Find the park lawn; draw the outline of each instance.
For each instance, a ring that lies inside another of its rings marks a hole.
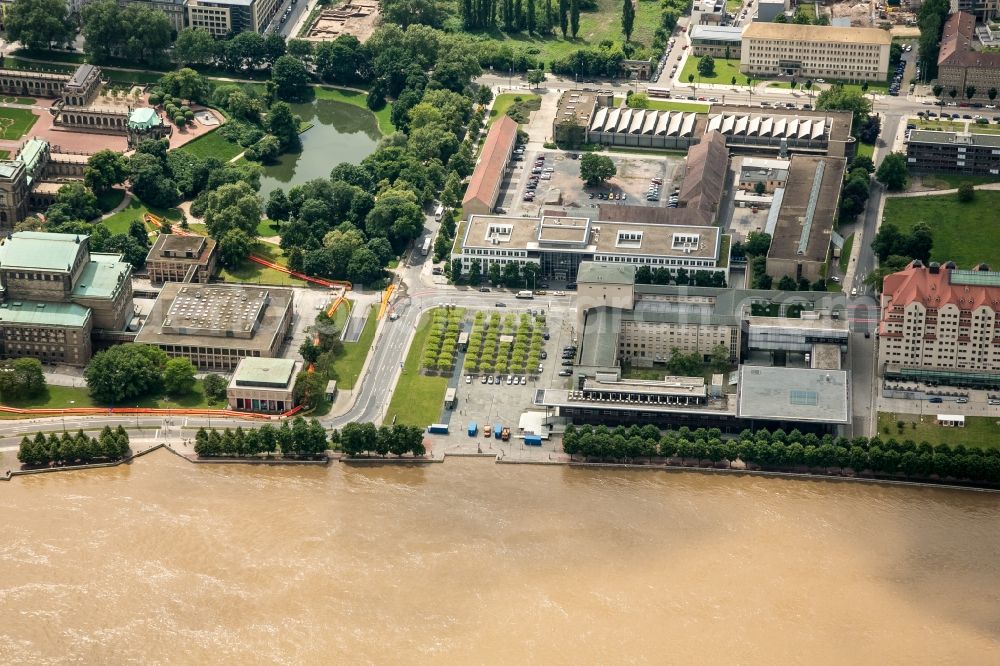
[[[75,71],[77,67],[76,65],[67,65],[51,63],[41,63],[25,61],[16,57],[6,56],[3,59],[3,67],[8,69],[38,71],[58,73],[71,73]]]
[[[305,282],[288,274],[246,259],[239,267],[231,268],[222,268],[219,273],[219,277],[225,281],[230,282],[264,284],[288,286],[305,286]],[[258,241],[253,251],[255,255],[282,266],[287,266],[287,260],[280,248],[276,245],[262,241]]]
[[[200,158],[215,157],[226,163],[246,150],[242,146],[225,138],[216,130],[199,137],[177,149]]]
[[[392,103],[387,103],[385,107],[378,111],[371,111],[367,105],[367,94],[353,90],[323,86],[315,86],[315,98],[335,101],[350,104],[362,108],[375,115],[382,134],[387,136],[396,131],[391,119]]]
[[[9,159],[10,155],[10,151],[6,150],[0,150],[0,159]]]
[[[431,312],[422,315],[405,361],[403,370],[396,385],[384,422],[414,425],[423,428],[438,421],[443,407],[443,400],[448,384],[448,377],[428,376],[420,374],[420,364],[426,340],[430,330]]]
[[[736,77],[738,85],[747,85],[747,77],[739,71],[740,61],[739,57],[727,59],[723,58],[714,58],[714,73],[709,76],[702,76],[698,71],[698,64],[701,58],[689,54],[678,79],[681,86],[692,85],[688,83],[690,74],[694,76],[694,85],[702,83],[709,83],[725,85],[730,85],[733,77]]]
[[[11,104],[28,105],[34,105],[38,101],[34,98],[28,97],[0,96],[0,102]]]
[[[936,174],[934,175],[921,175],[917,176],[920,180],[922,187],[933,189],[957,189],[961,184],[969,183],[975,186],[990,183],[1000,182],[1000,176],[968,175],[942,174]]]
[[[520,98],[522,102],[537,101],[541,100],[539,95],[524,93],[505,93],[496,96],[487,121],[487,127],[491,125],[499,117],[506,114],[508,110],[515,102],[516,98]]]
[[[696,113],[707,114],[709,110],[708,103],[669,101],[650,99],[647,108],[655,110],[666,111],[692,112]]]
[[[16,140],[21,138],[24,134],[28,132],[38,119],[36,115],[29,110],[14,108],[0,108],[0,138],[7,140]]]
[[[551,36],[531,35],[526,32],[507,34],[499,30],[477,33],[514,46],[522,46],[537,49],[537,57],[545,62],[548,72],[548,63],[565,58],[580,48],[595,47],[605,40],[621,44],[623,38],[621,27],[621,15],[622,3],[617,0],[596,0],[597,11],[582,11],[580,15],[580,28],[576,39],[569,36],[564,39],[558,29]],[[647,0],[640,0],[636,5],[634,30],[631,41],[648,47],[652,45],[654,33],[661,21],[660,3]],[[497,69],[497,74],[504,73]],[[553,8],[558,7],[554,1]]]
[[[806,2],[802,2],[797,5],[797,9],[796,11],[801,13],[810,19],[810,21],[814,21],[817,17],[816,11],[815,4]]]
[[[1000,234],[985,231],[995,228],[997,217],[996,211],[1000,208],[1000,191],[977,190],[973,202],[960,203],[955,194],[920,197],[887,197],[884,213],[885,221],[896,225],[905,236],[919,222],[926,222],[933,233],[933,244],[931,260],[939,262],[955,261],[959,268],[970,269],[982,261],[994,266],[1000,265]]]
[[[352,389],[356,383],[371,349],[378,323],[377,316],[378,308],[377,304],[372,304],[360,338],[357,342],[346,342],[342,343],[343,350],[334,361],[330,370],[330,378],[338,381],[337,388]],[[347,315],[351,309],[341,305],[335,314],[335,322],[339,319],[342,311]],[[346,316],[344,316],[344,324],[340,324],[341,328],[346,323]]]
[[[852,234],[847,237],[841,250],[841,255],[839,259],[839,266],[841,273],[846,272],[849,262],[855,236],[856,235]]]
[[[98,206],[102,213],[106,213],[112,210],[121,203],[126,192],[122,189],[117,188],[113,188],[97,196],[98,202]]]
[[[258,224],[256,230],[256,235],[259,237],[270,237],[278,235],[278,231],[271,219],[263,218]]]
[[[133,84],[141,85],[157,83],[163,75],[163,72],[134,71],[115,70],[106,68],[102,68],[102,76],[113,84],[116,83],[132,85]]]
[[[991,449],[1000,448],[1000,420],[991,417],[973,416],[965,416],[965,428],[944,427],[936,425],[936,415],[946,404],[944,405],[928,404],[927,409],[935,413],[922,415],[882,412],[878,414],[878,435],[884,439],[893,438],[899,441],[910,439],[918,444],[925,441],[933,445],[942,443],[952,445],[962,444],[970,448]],[[904,426],[901,431],[897,428],[897,421],[904,421]]]
[[[128,206],[123,210],[103,220],[103,224],[108,227],[112,234],[126,233],[132,220],[142,221],[144,213],[149,212],[169,220],[172,225],[180,222],[182,213],[178,208],[163,209],[146,205],[134,196]]]
[[[60,409],[98,407],[106,407],[106,404],[96,402],[89,393],[89,389],[83,388],[48,385],[42,395],[36,398],[20,400],[9,400],[1,403],[5,406],[29,409]],[[117,405],[121,407],[135,407],[169,409],[227,409],[225,401],[210,404],[205,397],[202,380],[198,379],[191,393],[185,396],[175,398],[167,396],[149,396]],[[31,418],[31,416],[10,414],[0,412],[0,420]]]
[[[875,147],[873,144],[869,144],[859,141],[856,146],[856,156],[865,156],[873,160],[874,160],[874,155]]]

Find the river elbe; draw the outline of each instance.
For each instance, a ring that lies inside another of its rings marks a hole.
[[[815,481],[496,464],[485,460],[457,460],[420,467],[352,467],[335,463],[323,468],[193,465],[161,451],[119,468],[24,477],[0,485],[0,664],[430,664],[1000,664],[1000,495],[984,493]]]

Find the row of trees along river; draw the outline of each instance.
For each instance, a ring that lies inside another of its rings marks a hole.
[[[857,437],[853,439],[793,431],[744,430],[734,439],[723,439],[718,428],[689,430],[686,426],[662,433],[652,425],[610,428],[586,426],[568,426],[563,441],[563,450],[573,458],[600,461],[622,461],[653,458],[672,459],[695,465],[742,462],[750,469],[802,472],[852,471],[856,473],[919,480],[951,480],[991,484],[1000,483],[1000,450],[921,443],[905,440]]]
[[[24,436],[21,441],[18,453],[18,459],[22,464],[34,466],[87,464],[98,462],[111,462],[123,459],[129,452],[129,436],[121,425],[115,431],[106,425],[99,437],[89,437],[81,430],[74,435],[64,431],[61,436],[51,433],[47,438],[43,432],[35,433],[34,437]]]

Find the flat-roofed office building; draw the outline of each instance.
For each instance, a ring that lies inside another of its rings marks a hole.
[[[302,364],[292,359],[272,358],[250,358],[241,359],[227,388],[228,403],[231,409],[264,413],[281,413],[294,407],[294,392],[297,374]]]
[[[875,28],[836,27],[754,21],[745,26],[742,33],[740,71],[755,76],[793,76],[802,79],[826,78],[851,81],[884,81],[888,76],[889,54],[892,38],[890,32]]]
[[[277,357],[291,325],[293,310],[293,290],[286,288],[263,286],[221,285],[200,285],[169,282],[163,286],[145,323],[136,338],[136,342],[158,346],[172,357],[188,358],[198,367],[205,370],[228,371],[235,369],[241,359],[248,357],[267,358]]]

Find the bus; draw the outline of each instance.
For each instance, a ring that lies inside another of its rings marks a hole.
[[[533,299],[534,295],[532,291],[528,290],[522,290],[518,291],[515,297],[519,299]]]
[[[435,220],[440,222],[443,216],[444,209],[444,205],[438,205],[435,212]]]
[[[671,98],[671,91],[665,88],[649,87],[647,90],[648,95],[651,97],[658,97]]]
[[[430,235],[424,239],[421,252],[423,256],[428,256],[431,246],[431,240]]]

